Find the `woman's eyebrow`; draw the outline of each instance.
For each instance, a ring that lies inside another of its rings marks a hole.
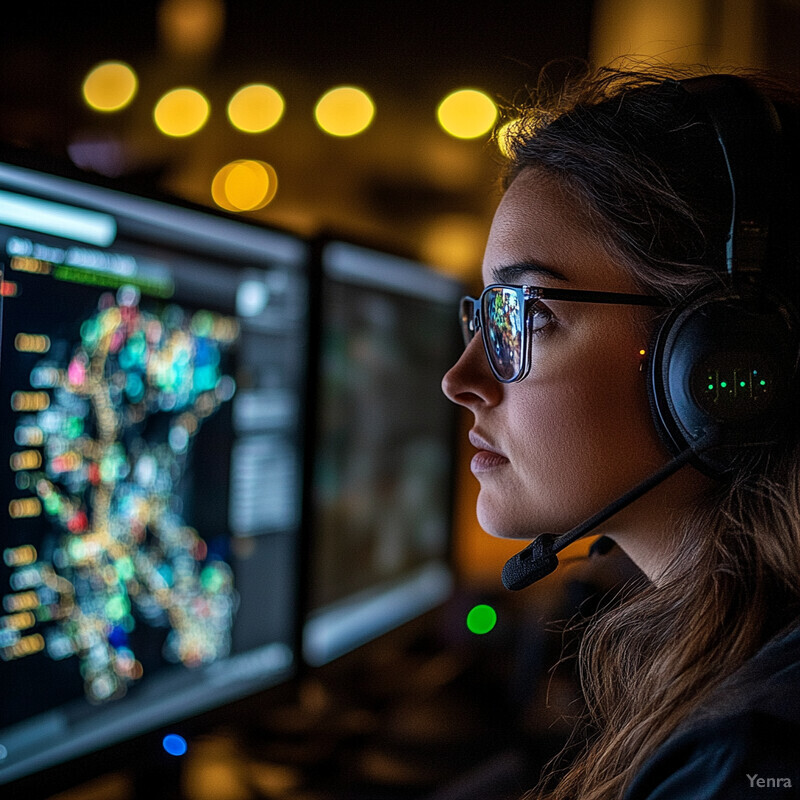
[[[533,275],[541,277],[545,277],[563,282],[568,282],[568,278],[558,271],[552,268],[535,261],[525,261],[512,264],[500,266],[493,268],[492,272],[495,282],[503,284],[514,284],[520,282],[520,278]]]

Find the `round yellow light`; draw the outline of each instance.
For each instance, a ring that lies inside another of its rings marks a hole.
[[[345,137],[356,135],[364,131],[371,123],[375,113],[375,107],[369,95],[359,88],[347,86],[332,88],[321,97],[315,108],[314,114],[317,123],[322,130],[334,136]]]
[[[261,133],[275,126],[281,118],[285,107],[284,99],[279,92],[272,87],[261,84],[251,84],[241,88],[234,94],[229,102],[227,110],[229,120],[234,127],[248,133]]]
[[[495,104],[488,95],[481,91],[473,89],[461,89],[450,94],[441,102],[437,110],[437,118],[442,128],[451,135],[457,138],[470,139],[479,137],[489,132],[494,125],[498,112]]]
[[[264,207],[275,197],[278,182],[276,172],[272,166],[262,161],[246,159],[239,159],[225,165],[216,174],[212,182],[211,192],[214,202],[223,209],[236,212],[257,210]]]
[[[113,112],[123,109],[133,100],[138,88],[138,81],[135,71],[125,62],[109,61],[96,65],[87,75],[83,82],[82,91],[86,103],[95,110],[105,112]]]
[[[181,87],[172,90],[165,94],[157,103],[154,110],[154,118],[156,126],[166,135],[176,137],[182,137],[194,134],[204,126],[210,114],[210,106],[208,101],[202,93],[195,89],[187,87]]]

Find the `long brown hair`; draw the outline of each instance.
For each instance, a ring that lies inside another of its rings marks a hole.
[[[619,798],[642,764],[715,687],[800,613],[800,443],[794,431],[781,446],[711,490],[698,507],[676,523],[679,544],[664,577],[592,620],[584,632],[578,659],[588,715],[564,757],[530,797],[564,800]],[[628,269],[646,292],[656,292],[673,301],[720,276],[730,186],[712,124],[690,104],[678,81],[696,70],[603,70],[575,75],[558,86],[543,81],[511,128],[504,148],[510,154],[506,182],[530,166],[557,176],[574,198],[577,209],[617,261]],[[778,104],[797,110],[800,103],[791,91],[762,75],[747,76]],[[800,248],[796,248],[780,291],[792,291],[800,301]],[[793,142],[793,186],[800,178],[798,143]]]

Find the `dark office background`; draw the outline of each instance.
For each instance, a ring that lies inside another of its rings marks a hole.
[[[796,40],[800,24],[798,0],[669,0],[574,0],[519,3],[277,3],[254,0],[144,0],[116,2],[45,3],[36,0],[19,4],[0,30],[0,140],[59,155],[71,152],[86,166],[163,189],[203,204],[214,205],[209,189],[214,175],[228,161],[245,158],[264,160],[276,169],[279,189],[269,205],[249,216],[305,233],[329,226],[423,258],[441,268],[473,277],[496,198],[495,177],[500,155],[489,134],[468,141],[449,136],[436,124],[436,106],[449,92],[466,87],[480,89],[501,105],[519,98],[546,63],[561,59],[587,59],[603,64],[622,54],[654,56],[661,60],[773,68],[796,77],[800,71]],[[313,121],[313,107],[324,91],[342,84],[358,86],[370,95],[376,107],[373,123],[360,135],[342,139],[324,134]],[[105,60],[123,60],[137,72],[140,87],[131,105],[116,113],[97,113],[84,103],[80,87],[90,68]],[[285,113],[275,128],[260,134],[240,133],[229,124],[224,107],[238,87],[258,82],[274,86],[285,98]],[[197,134],[180,138],[165,137],[153,126],[152,109],[159,96],[179,85],[203,91],[212,106],[208,122]]]

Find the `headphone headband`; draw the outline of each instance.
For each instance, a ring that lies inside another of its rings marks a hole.
[[[731,215],[726,241],[725,261],[727,272],[732,281],[743,279],[760,281],[768,252],[772,217],[771,208],[781,176],[778,166],[782,128],[777,112],[769,99],[746,79],[735,75],[711,75],[685,79],[679,85],[696,99],[712,123],[727,167],[731,191]]]

